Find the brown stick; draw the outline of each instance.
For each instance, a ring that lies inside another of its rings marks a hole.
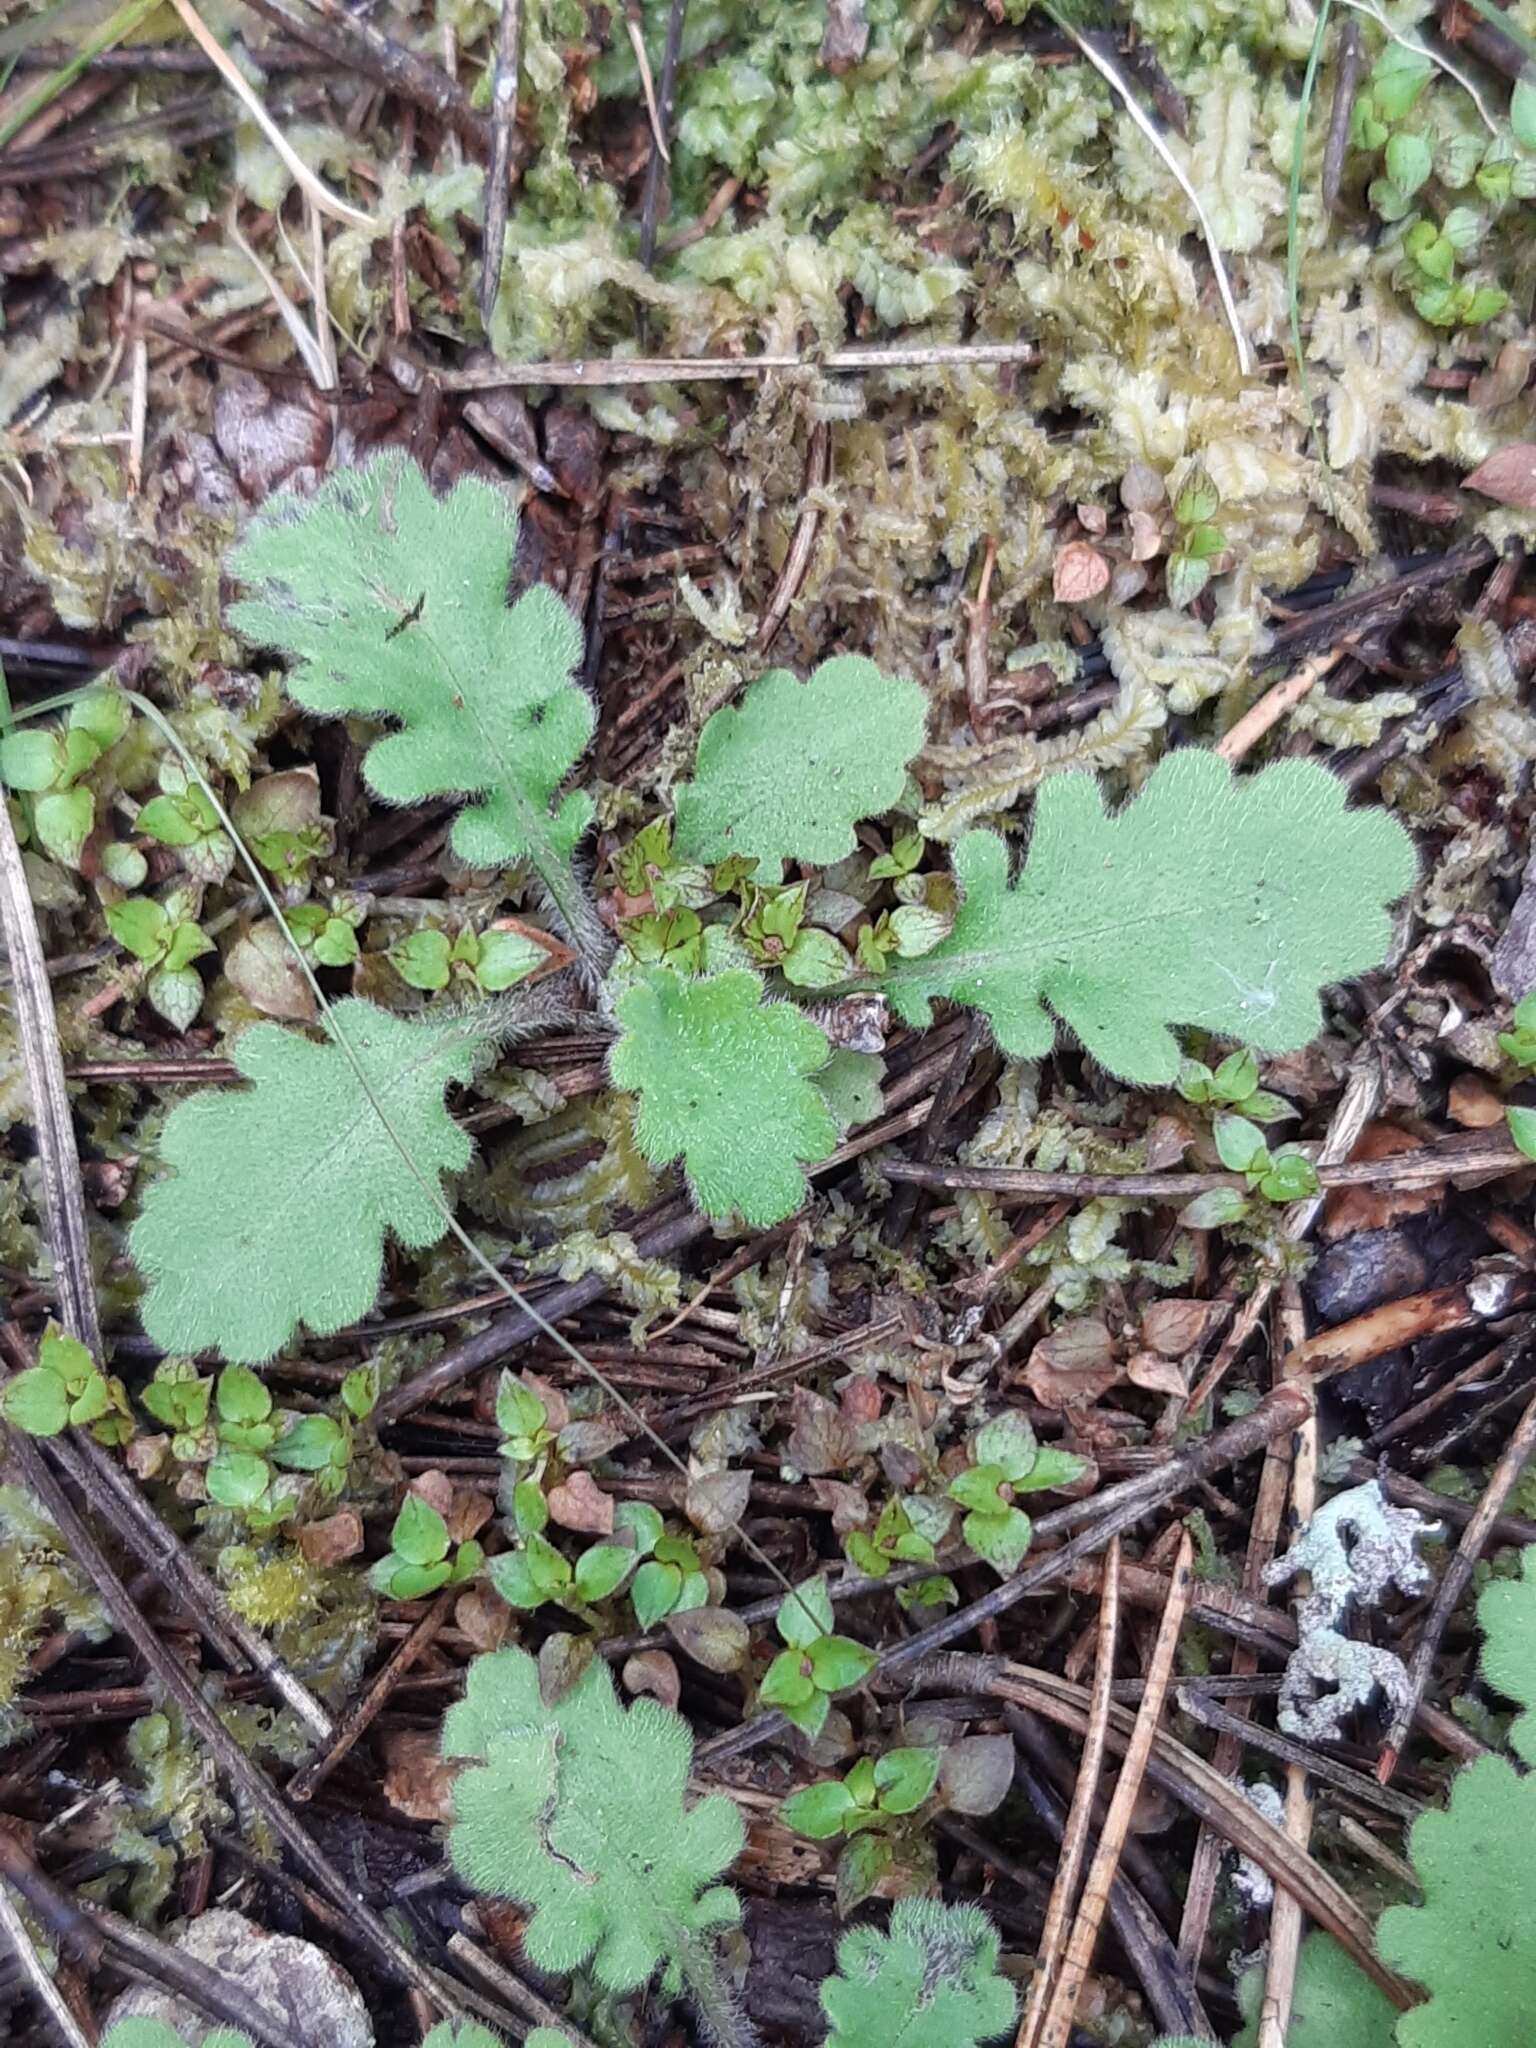
[[[1024,341],[877,347],[861,346],[832,351],[824,356],[778,353],[725,357],[618,358],[514,363],[440,374],[436,381],[444,392],[542,385],[566,388],[596,388],[676,382],[747,381],[780,371],[818,370],[826,374],[865,374],[887,369],[939,369],[1010,365],[1029,366],[1038,360],[1038,347]]]
[[[1245,1555],[1242,1593],[1258,1608],[1262,1599],[1264,1569],[1273,1558],[1287,1492],[1292,1453],[1290,1439],[1276,1439],[1266,1450]],[[1223,1845],[1215,1829],[1201,1824],[1180,1926],[1179,1952],[1191,1970],[1198,1970],[1214,1902]],[[1242,1759],[1242,1742],[1236,1731],[1220,1734],[1212,1759],[1213,1767],[1228,1777],[1235,1776]],[[1258,1672],[1258,1648],[1248,1641],[1235,1643],[1229,1668],[1236,1677]],[[1236,1702],[1233,1719],[1247,1716],[1247,1702]],[[1277,1611],[1263,1606],[1259,1611],[1280,1618]],[[1217,1588],[1201,1588],[1202,1593],[1215,1592]]]
[[[1289,1887],[1276,1889],[1271,1910],[1270,1937],[1258,2031],[1259,2048],[1284,2048],[1290,2024],[1304,1918],[1300,1901]],[[1291,1497],[1288,1531],[1293,1539],[1311,1519],[1317,1504],[1318,1429],[1315,1413],[1292,1438]],[[1276,1344],[1281,1353],[1276,1377],[1281,1384],[1300,1382],[1306,1369],[1297,1362],[1305,1348],[1305,1323],[1297,1281],[1290,1279],[1283,1285],[1276,1315]],[[1305,1764],[1292,1762],[1287,1767],[1283,1828],[1287,1838],[1305,1855],[1310,1845],[1314,1800]]]
[[[468,95],[447,73],[401,45],[361,17],[348,12],[337,0],[309,0],[312,15],[295,14],[277,0],[244,0],[253,11],[299,41],[331,58],[348,70],[360,72],[418,108],[443,120],[481,159],[490,156],[491,123],[471,106]],[[268,58],[264,51],[259,58],[264,67]]]
[[[1376,1955],[1371,1920],[1347,1892],[1308,1855],[1299,1855],[1293,1845],[1201,1757],[1161,1729],[1155,1734],[1146,1774],[1196,1814],[1218,1828],[1228,1842],[1299,1896],[1309,1916],[1333,1934],[1401,2011],[1416,2003],[1414,1991]],[[934,1658],[914,1676],[919,1687],[947,1692],[982,1692],[1030,1710],[1070,1730],[1084,1733],[1088,1718],[1088,1689],[1051,1673],[975,1655],[956,1653]],[[1111,1705],[1108,1742],[1119,1753],[1127,1748],[1133,1723],[1128,1709]]]
[[[1348,149],[1353,108],[1362,70],[1362,38],[1358,23],[1350,18],[1341,32],[1333,98],[1324,151],[1321,185],[1324,206],[1330,212],[1339,212],[1342,180]]]
[[[814,495],[826,486],[831,469],[831,438],[828,423],[819,420],[813,428],[806,460],[803,504],[783,566],[756,636],[756,652],[766,653],[787,618],[807,572],[822,514]]]
[[[1233,764],[1241,760],[1266,733],[1307,696],[1319,680],[1338,664],[1344,652],[1341,648],[1308,660],[1289,677],[1272,687],[1237,721],[1216,746],[1215,751],[1219,757]]]
[[[501,0],[492,97],[491,148],[484,189],[482,267],[479,301],[483,325],[489,334],[502,272],[522,58],[523,32],[523,0]]]
[[[1088,1728],[1064,1832],[1028,2004],[1016,2035],[1015,2048],[1036,2048],[1065,1960],[1063,1946],[1092,1823],[1093,1807],[1102,1772],[1118,1625],[1120,1546],[1118,1538],[1112,1540],[1104,1560],[1096,1660]]]
[[[388,1701],[397,1684],[427,1650],[445,1625],[458,1596],[458,1587],[444,1587],[430,1609],[400,1645],[338,1727],[327,1749],[296,1771],[285,1788],[288,1799],[295,1803],[306,1802],[352,1749]]]
[[[1316,1382],[1420,1339],[1502,1319],[1536,1300],[1536,1274],[1508,1272],[1484,1273],[1466,1282],[1400,1298],[1318,1334],[1298,1346],[1290,1361],[1293,1371]]]
[[[1085,1885],[1083,1899],[1038,2039],[1038,2048],[1067,2048],[1076,2010],[1097,1943],[1107,1901],[1161,1718],[1192,1584],[1193,1542],[1187,1531],[1183,1534],[1172,1575],[1173,1583],[1148,1670],[1146,1692],[1138,1710],[1095,1855]]]
[[[1046,1200],[1062,1197],[1081,1199],[1108,1196],[1179,1201],[1219,1188],[1245,1189],[1243,1176],[1224,1172],[1096,1174],[964,1166],[892,1159],[881,1167],[890,1180],[948,1189],[967,1189]],[[1432,1187],[1464,1175],[1490,1176],[1527,1169],[1531,1163],[1501,1130],[1477,1133],[1378,1159],[1318,1164],[1318,1179],[1321,1187],[1384,1186],[1406,1189]]]
[[[1386,1735],[1376,1770],[1381,1784],[1389,1784],[1429,1679],[1444,1629],[1470,1584],[1475,1567],[1505,1501],[1536,1446],[1536,1401],[1534,1397],[1527,1405],[1487,1483],[1442,1579],[1422,1628],[1408,1672],[1408,1685]]]

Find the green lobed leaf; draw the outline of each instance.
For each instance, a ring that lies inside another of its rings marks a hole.
[[[146,2017],[133,2017],[117,2021],[102,2037],[101,2048],[187,2048],[186,2036],[162,2020]],[[203,2033],[198,2037],[199,2048],[253,2048],[250,2038],[241,2031],[219,2027]]]
[[[684,861],[715,862],[734,855],[758,859],[757,881],[777,882],[787,857],[829,866],[855,850],[854,823],[892,808],[902,793],[908,763],[922,744],[928,710],[923,690],[910,679],[887,677],[866,657],[844,655],[823,662],[803,684],[782,669],[761,676],[748,688],[739,707],[727,707],[712,715],[700,735],[694,781],[675,787],[676,847]]]
[[[1055,1039],[1052,1010],[1109,1072],[1145,1085],[1171,1083],[1181,1062],[1169,1025],[1199,1026],[1274,1052],[1304,1046],[1321,1030],[1318,989],[1378,963],[1391,940],[1386,906],[1412,886],[1415,862],[1408,835],[1385,811],[1347,811],[1345,784],[1315,763],[1292,759],[1239,779],[1218,756],[1191,747],[1164,758],[1134,801],[1110,816],[1094,778],[1074,771],[1054,775],[1040,789],[1026,864],[1010,883],[1007,843],[991,831],[967,832],[955,846],[954,867],[964,895],[952,933],[923,959],[893,963],[881,985],[907,1023],[927,1025],[937,996],[984,1010],[1004,1051],[1015,1057],[1044,1057]]]
[[[1010,2028],[1017,2007],[1014,1989],[998,1971],[999,1939],[986,1915],[977,1908],[945,1906],[928,1900],[903,1899],[892,1908],[889,1932],[862,1926],[845,1935],[837,1950],[837,1973],[821,1985],[821,2002],[832,2025],[824,2048],[974,2048]]]
[[[239,1036],[231,1054],[249,1090],[205,1089],[175,1109],[165,1125],[161,1154],[173,1172],[150,1187],[129,1241],[133,1257],[149,1283],[141,1311],[147,1333],[169,1353],[218,1349],[231,1360],[258,1362],[281,1350],[301,1323],[323,1336],[366,1314],[377,1296],[387,1233],[414,1250],[437,1242],[447,1224],[429,1189],[468,1163],[471,1144],[443,1107],[444,1088],[471,1075],[478,1049],[462,1020],[416,1021],[394,1016],[361,999],[336,1004],[325,1022],[332,1043],[319,1043],[271,1024],[255,1024]],[[400,1141],[429,1185],[423,1186],[381,1121],[338,1037],[350,1047]]]
[[[699,1207],[710,1215],[740,1214],[749,1225],[769,1225],[798,1210],[807,1192],[803,1164],[824,1158],[837,1146],[837,1126],[824,1097],[808,1077],[828,1062],[829,1044],[817,1025],[786,1003],[767,1001],[759,977],[741,968],[690,981],[667,968],[649,968],[617,1003],[617,1016],[625,1032],[609,1058],[614,1083],[639,1095],[635,1132],[638,1147],[652,1164],[661,1167],[681,1155]]]
[[[231,624],[248,639],[290,656],[289,692],[305,709],[332,716],[358,712],[392,718],[400,728],[368,748],[364,776],[380,798],[401,804],[452,793],[475,799],[453,825],[452,850],[469,865],[487,868],[528,856],[539,866],[567,861],[591,816],[590,800],[579,792],[554,803],[557,789],[592,737],[594,706],[572,677],[583,652],[579,623],[550,588],[536,585],[509,608],[505,598],[519,530],[515,509],[505,492],[472,477],[439,500],[419,467],[396,452],[334,476],[313,496],[284,495],[267,504],[233,552],[229,566],[251,594],[230,609]]]
[[[649,1697],[621,1707],[604,1660],[595,1657],[554,1706],[545,1703],[534,1658],[515,1647],[477,1658],[469,1667],[465,1696],[444,1718],[443,1755],[473,1762],[455,1781],[448,1847],[453,1866],[473,1889],[512,1899],[531,1911],[524,1940],[530,1958],[544,1969],[566,1971],[589,1962],[604,1989],[624,1992],[644,1984],[664,1961],[679,1962],[693,1939],[737,1919],[736,1895],[714,1883],[743,1847],[744,1829],[735,1805],[719,1795],[686,1804],[693,1744],[686,1720]]]
[[[1333,1937],[1319,1930],[1308,1934],[1299,1952],[1290,2025],[1286,2035],[1286,2048],[1394,2048],[1397,2013],[1388,1998]],[[1238,2000],[1248,2022],[1232,2048],[1256,2048],[1258,2033],[1257,2016],[1263,1993],[1264,1970],[1261,1965],[1245,1973],[1238,1987]]]
[[[1423,1890],[1423,1905],[1389,1907],[1377,1926],[1377,1947],[1386,1962],[1428,1988],[1428,2000],[1397,2019],[1398,2048],[1480,2048],[1527,2039],[1536,2003],[1536,1916],[1532,1916],[1526,1855],[1536,1829],[1536,1778],[1520,1776],[1506,1760],[1489,1755],[1456,1775],[1447,1809],[1423,1815],[1411,1828],[1409,1851]]]
[[[785,1825],[813,1840],[827,1840],[842,1834],[844,1817],[856,1811],[857,1803],[849,1788],[839,1780],[828,1780],[805,1788],[786,1799],[780,1809],[780,1818]]]
[[[1526,1764],[1536,1764],[1536,1544],[1521,1551],[1521,1577],[1514,1580],[1494,1579],[1481,1592],[1477,1605],[1478,1622],[1484,1638],[1480,1668],[1487,1683],[1504,1697],[1517,1701],[1524,1710],[1512,1723],[1508,1737],[1513,1750]]]

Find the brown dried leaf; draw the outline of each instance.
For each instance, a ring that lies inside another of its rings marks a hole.
[[[705,1668],[720,1673],[736,1670],[744,1664],[750,1649],[750,1631],[737,1615],[727,1609],[716,1607],[701,1607],[673,1614],[667,1618],[665,1627],[684,1653]]]
[[[1199,1347],[1217,1310],[1217,1305],[1207,1301],[1169,1297],[1150,1304],[1141,1317],[1141,1336],[1143,1344],[1164,1358],[1180,1360]],[[1135,1373],[1132,1368],[1130,1375],[1134,1381]]]
[[[1453,1082],[1449,1091],[1448,1106],[1451,1119],[1463,1128],[1476,1129],[1494,1128],[1505,1120],[1505,1103],[1482,1076],[1464,1073]]]
[[[1187,1391],[1184,1373],[1173,1359],[1150,1351],[1140,1351],[1132,1355],[1127,1364],[1126,1373],[1131,1383],[1145,1390],[1181,1398]]]
[[[684,1512],[695,1528],[705,1535],[722,1535],[730,1532],[745,1513],[750,1498],[751,1474],[745,1471],[732,1471],[727,1469],[699,1474],[690,1478],[685,1492]]]
[[[325,1518],[305,1525],[299,1529],[297,1539],[300,1550],[306,1561],[317,1566],[333,1566],[361,1553],[366,1540],[361,1516],[353,1508],[345,1508]]]
[[[1321,1233],[1326,1239],[1337,1239],[1355,1231],[1383,1228],[1401,1217],[1425,1212],[1435,1207],[1440,1198],[1439,1190],[1360,1186],[1333,1189],[1326,1198]],[[1422,1149],[1422,1140],[1386,1121],[1376,1121],[1366,1127],[1350,1158],[1355,1161],[1382,1159]]]
[[[1101,594],[1109,584],[1111,573],[1109,561],[1087,541],[1068,541],[1057,551],[1053,566],[1053,594],[1058,603],[1084,603]]]
[[[1519,442],[1499,448],[1464,479],[1464,486],[1505,505],[1526,509],[1536,509],[1536,444]]]
[[[500,1648],[509,1633],[512,1610],[491,1588],[477,1585],[466,1588],[455,1603],[455,1624],[470,1640],[479,1653]]]
[[[547,1499],[551,1518],[561,1526],[579,1533],[601,1536],[611,1535],[614,1525],[614,1503],[587,1472],[578,1470],[570,1473],[564,1481],[548,1490]]]
[[[1193,1128],[1181,1117],[1170,1113],[1157,1116],[1149,1126],[1146,1141],[1145,1171],[1160,1172],[1178,1165],[1195,1136]]]
[[[636,1652],[627,1659],[621,1672],[625,1689],[632,1695],[649,1694],[669,1709],[677,1709],[680,1700],[681,1682],[675,1662],[666,1652],[652,1649]]]
[[[791,1397],[792,1426],[786,1449],[787,1461],[805,1475],[814,1476],[838,1472],[846,1468],[856,1454],[854,1431],[837,1405],[808,1388],[797,1385]]]
[[[444,1823],[452,1819],[452,1786],[463,1764],[443,1759],[436,1734],[429,1730],[406,1728],[382,1731],[376,1739],[386,1767],[383,1782],[384,1796],[399,1813],[418,1821]]]
[[[1033,1347],[1023,1378],[1037,1400],[1053,1409],[1082,1408],[1094,1402],[1123,1376],[1108,1328],[1097,1320],[1085,1318],[1067,1321]]]
[[[956,1812],[978,1817],[991,1813],[1002,1803],[1012,1785],[1017,1755],[1010,1735],[966,1737],[946,1749],[940,1769],[938,1785],[946,1805]]]

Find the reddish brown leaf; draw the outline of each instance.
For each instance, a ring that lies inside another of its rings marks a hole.
[[[404,1728],[384,1731],[376,1738],[386,1766],[383,1782],[384,1795],[395,1809],[410,1819],[441,1824],[452,1819],[451,1786],[463,1765],[442,1759],[438,1738],[432,1730]]]
[[[1058,602],[1075,604],[1087,601],[1101,594],[1109,584],[1111,572],[1109,563],[1101,553],[1086,541],[1068,541],[1057,551],[1053,566],[1053,595]]]
[[[1127,1376],[1131,1383],[1148,1391],[1179,1397],[1184,1395],[1187,1390],[1184,1374],[1172,1358],[1160,1356],[1152,1351],[1139,1351],[1132,1356],[1127,1365]]]
[[[1497,450],[1464,479],[1465,486],[1502,504],[1525,509],[1536,509],[1536,443],[1513,443]]]
[[[562,1482],[549,1490],[547,1498],[551,1518],[561,1526],[579,1533],[606,1536],[612,1533],[614,1525],[614,1504],[586,1471],[574,1471]]]
[[[674,1661],[666,1652],[658,1650],[646,1650],[633,1653],[624,1664],[621,1675],[625,1689],[632,1695],[647,1694],[655,1698],[664,1706],[674,1710],[679,1706],[681,1686],[680,1677]]]
[[[1141,1318],[1142,1343],[1164,1358],[1182,1359],[1199,1346],[1217,1309],[1215,1304],[1198,1300],[1172,1298],[1150,1303]]]
[[[304,1525],[298,1532],[299,1549],[307,1561],[317,1566],[332,1566],[362,1552],[365,1539],[361,1516],[353,1508],[345,1508],[321,1520]]]
[[[1338,1188],[1327,1195],[1321,1232],[1330,1241],[1360,1230],[1384,1228],[1398,1218],[1430,1210],[1440,1201],[1441,1190],[1361,1186]],[[1421,1149],[1423,1141],[1389,1122],[1379,1121],[1367,1126],[1351,1156],[1354,1161],[1381,1159]]]
[[[1107,1326],[1093,1319],[1077,1319],[1064,1323],[1034,1347],[1023,1376],[1031,1392],[1043,1405],[1055,1409],[1080,1408],[1092,1403],[1123,1376]]]

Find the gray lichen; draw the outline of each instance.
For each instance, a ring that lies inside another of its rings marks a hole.
[[[1282,1680],[1278,1719],[1282,1731],[1306,1740],[1341,1739],[1343,1719],[1380,1689],[1394,1707],[1407,1700],[1410,1685],[1402,1661],[1391,1652],[1353,1640],[1343,1631],[1352,1609],[1359,1613],[1378,1606],[1391,1587],[1412,1595],[1429,1584],[1429,1569],[1415,1553],[1418,1540],[1439,1530],[1412,1510],[1393,1508],[1375,1480],[1338,1495],[1319,1510],[1285,1556],[1265,1569],[1265,1584],[1276,1588],[1305,1572],[1310,1583],[1297,1602],[1299,1641]]]

